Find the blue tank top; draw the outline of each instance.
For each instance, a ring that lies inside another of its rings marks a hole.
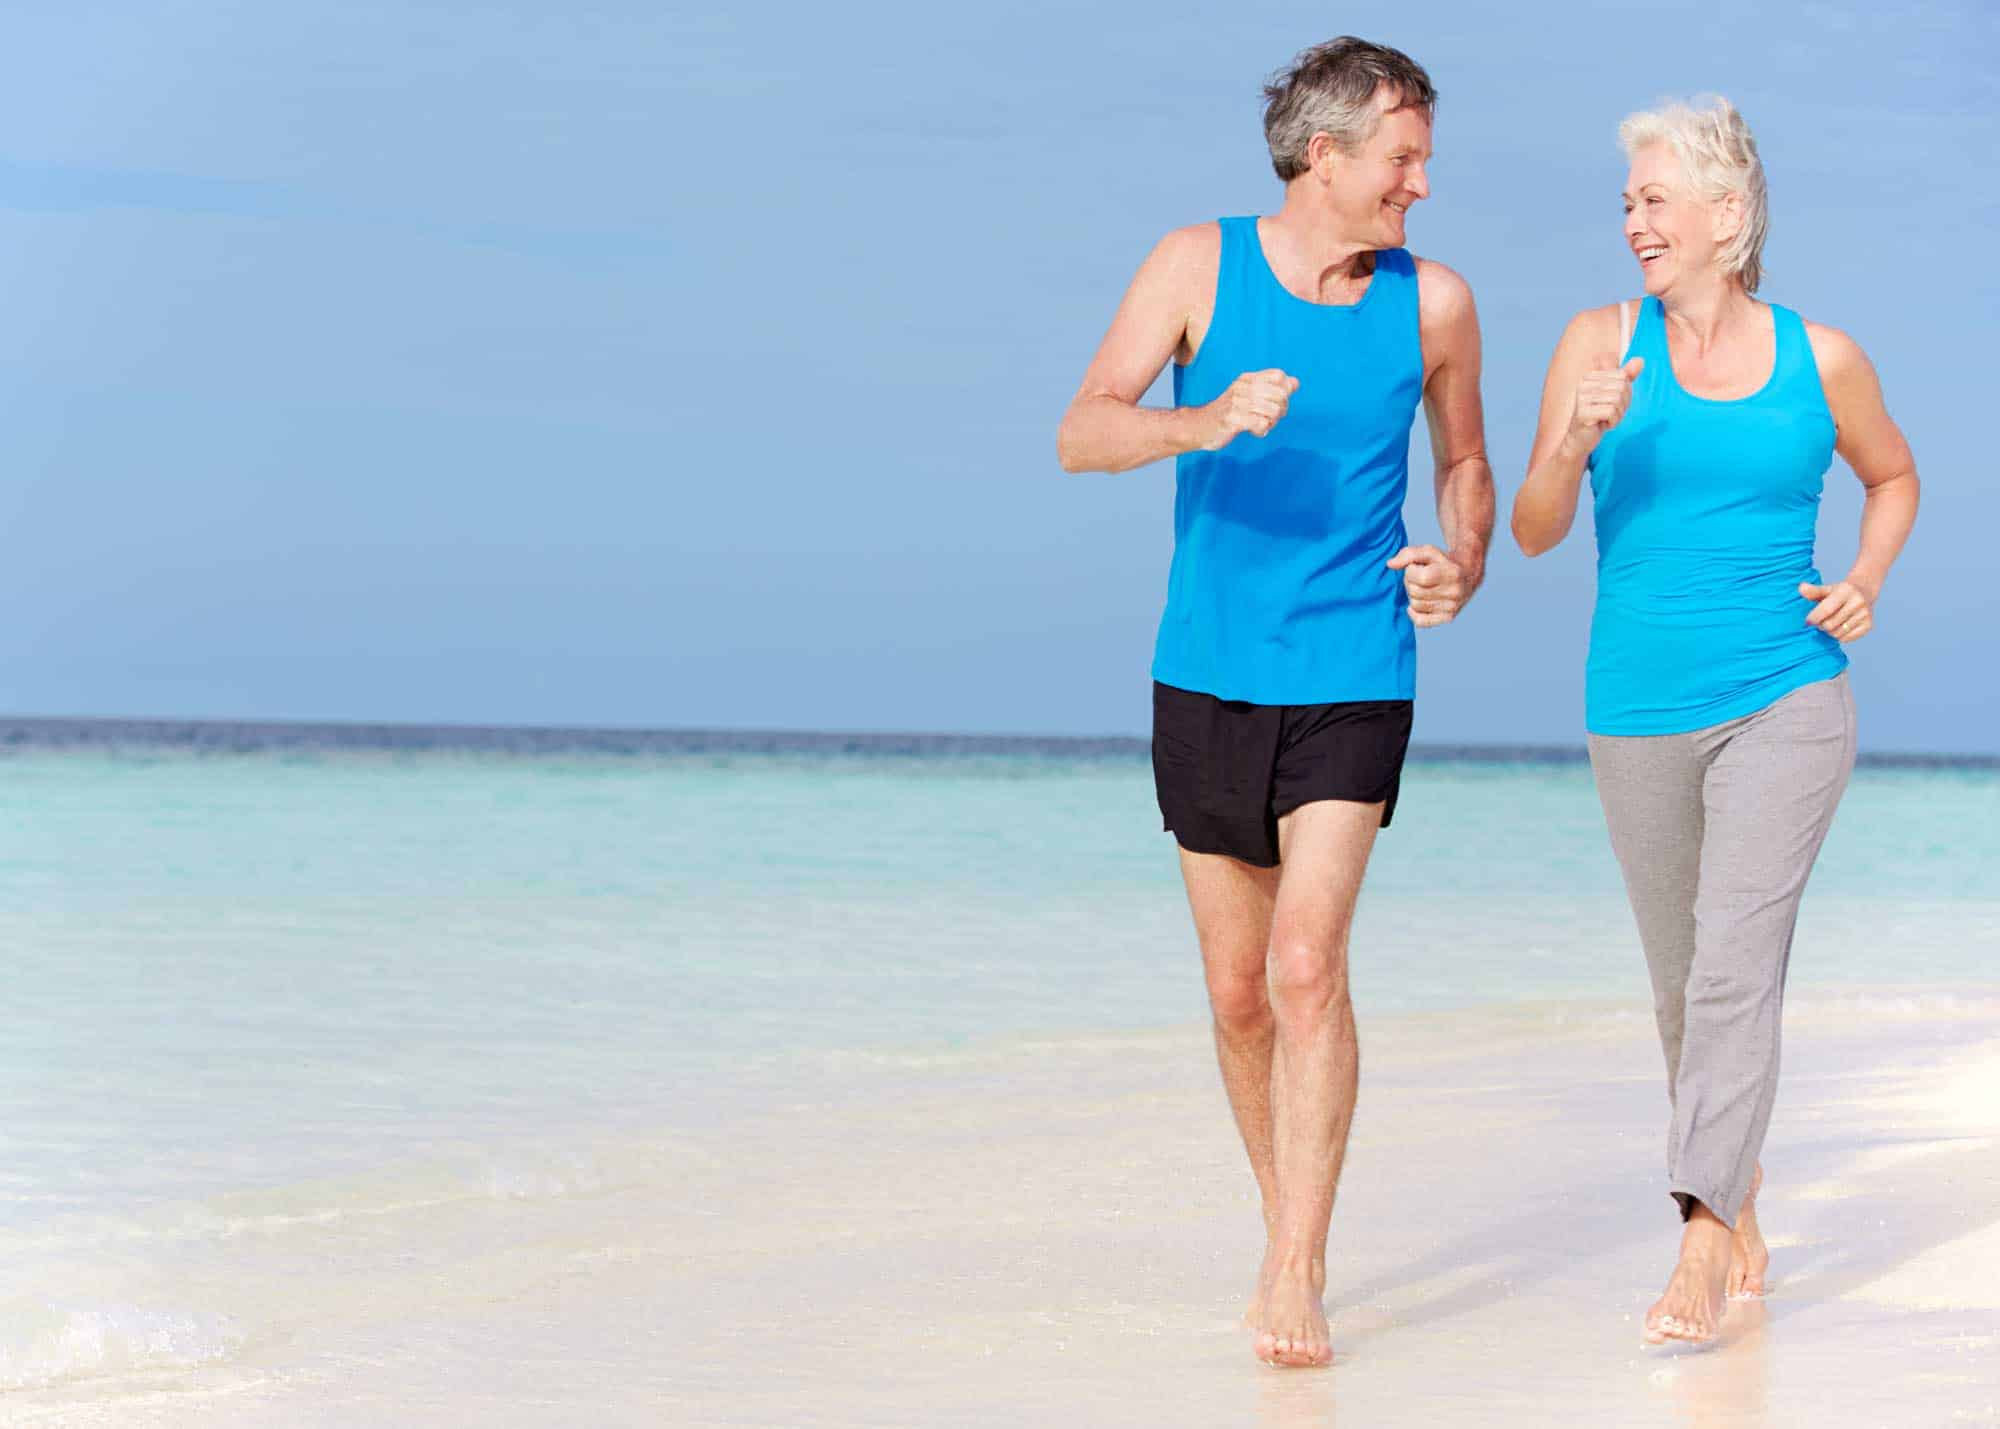
[[[1794,311],[1772,304],[1776,357],[1766,386],[1741,400],[1709,400],[1688,394],[1673,376],[1661,304],[1645,297],[1625,358],[1646,359],[1624,419],[1603,436],[1590,461],[1598,553],[1598,578],[1586,677],[1587,730],[1603,735],[1653,735],[1692,731],[1755,712],[1805,684],[1832,678],[1848,664],[1838,641],[1804,622],[1813,605],[1797,593],[1800,581],[1819,582],[1813,551],[1818,506],[1835,442],[1835,429],[1803,324]]]
[[[1369,286],[1354,305],[1325,305],[1302,300],[1283,287],[1265,260],[1254,217],[1220,219],[1221,249],[1213,317],[1193,362],[1174,368],[1175,406],[1198,406],[1216,399],[1244,372],[1278,367],[1300,381],[1284,417],[1264,439],[1241,433],[1220,451],[1185,453],[1177,459],[1174,553],[1152,671],[1159,683],[1229,699],[1277,706],[1415,697],[1415,641],[1400,574],[1384,564],[1406,542],[1402,519],[1411,426],[1423,378],[1415,263],[1405,249],[1379,250]]]

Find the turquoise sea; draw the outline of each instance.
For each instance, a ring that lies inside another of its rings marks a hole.
[[[246,1228],[360,1213],[370,1205],[585,1191],[609,1173],[584,1149],[605,1136],[650,1137],[780,1101],[854,1056],[1195,1025],[1205,1011],[1170,839],[1160,834],[1143,747],[1130,742],[20,724],[0,728],[0,930],[8,997],[0,1028],[0,1390],[221,1359],[258,1327],[182,1311],[168,1291],[183,1257],[242,1255]],[[1379,843],[1355,934],[1354,984],[1365,1029],[1368,1016],[1497,1004],[1646,1006],[1643,971],[1585,763],[1545,751],[1430,751],[1412,762],[1395,825]],[[2000,768],[1923,760],[1860,769],[1815,874],[1792,963],[1794,989],[1893,986],[1945,997],[2000,983]]]

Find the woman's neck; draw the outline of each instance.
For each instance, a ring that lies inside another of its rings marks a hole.
[[[1694,342],[1697,350],[1705,352],[1720,337],[1745,325],[1760,305],[1746,292],[1738,279],[1732,277],[1705,284],[1695,292],[1664,294],[1661,300],[1665,319]]]

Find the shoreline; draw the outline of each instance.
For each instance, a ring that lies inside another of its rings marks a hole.
[[[1872,987],[1801,990],[1787,1010],[1787,1072],[1766,1156],[1773,1295],[1732,1315],[1715,1349],[1643,1351],[1636,1325],[1669,1264],[1677,1227],[1660,1181],[1665,1098],[1650,1017],[1626,1003],[1560,1003],[1363,1017],[1363,1093],[1334,1229],[1328,1296],[1338,1358],[1331,1373],[1287,1373],[1257,1367],[1234,1320],[1254,1269],[1261,1228],[1203,1029],[1002,1040],[924,1055],[861,1051],[802,1059],[787,1093],[600,1146],[596,1155],[436,1196],[386,1176],[371,1205],[314,1204],[305,1186],[233,1198],[235,1217],[172,1219],[156,1281],[129,1273],[146,1246],[130,1242],[65,1296],[71,1308],[182,1336],[189,1363],[164,1353],[0,1394],[0,1417],[26,1424],[347,1424],[452,1412],[504,1427],[585,1417],[606,1424],[1298,1424],[1428,1422],[1543,1423],[1556,1403],[1586,1423],[1731,1423],[1754,1406],[1778,1423],[1993,1422],[2000,1396],[2000,1126],[2000,984],[1971,989]]]

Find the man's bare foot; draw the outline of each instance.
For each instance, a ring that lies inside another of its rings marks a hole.
[[[1261,1329],[1276,1260],[1275,1242],[1268,1240],[1251,1300],[1243,1318],[1244,1325],[1252,1329]]]
[[[1268,1364],[1287,1367],[1314,1367],[1329,1364],[1332,1359],[1329,1328],[1323,1309],[1324,1272],[1322,1264],[1282,1260],[1274,1255],[1255,1345],[1256,1356]]]
[[[1679,1259],[1665,1292],[1646,1315],[1645,1340],[1657,1344],[1669,1339],[1703,1341],[1713,1338],[1721,1318],[1733,1236],[1729,1227],[1704,1206],[1697,1204],[1684,1232]]]
[[[1725,1294],[1731,1299],[1760,1297],[1765,1293],[1765,1277],[1769,1263],[1769,1253],[1761,1234],[1756,1214],[1755,1198],[1762,1186],[1761,1164],[1755,1170],[1751,1188],[1733,1230],[1730,1263]]]

